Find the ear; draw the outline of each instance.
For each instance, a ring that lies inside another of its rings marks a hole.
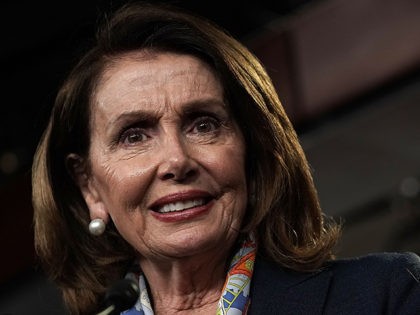
[[[66,165],[67,169],[74,181],[78,187],[88,207],[91,220],[99,218],[103,220],[107,224],[109,220],[108,212],[98,192],[86,161],[83,158],[76,154],[72,153],[67,156],[66,161]]]

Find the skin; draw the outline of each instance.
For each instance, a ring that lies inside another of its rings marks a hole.
[[[156,314],[214,313],[226,275],[225,269],[231,249],[238,235],[247,202],[247,189],[245,173],[245,146],[243,137],[226,104],[221,83],[208,65],[195,57],[187,55],[141,51],[124,55],[114,61],[103,73],[93,98],[91,125],[91,143],[87,171],[79,176],[79,186],[90,210],[91,219],[101,218],[107,221],[112,220],[120,233],[138,252],[140,265],[149,283]],[[171,202],[192,200],[199,199],[205,202],[184,211],[160,215],[156,210]]]

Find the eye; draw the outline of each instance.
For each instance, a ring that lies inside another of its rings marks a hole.
[[[212,117],[202,117],[198,119],[197,119],[194,123],[192,130],[195,133],[206,133],[213,132],[219,129],[220,125],[220,122],[216,119]]]
[[[139,128],[129,128],[122,133],[120,138],[120,142],[127,145],[131,145],[140,142],[144,141],[148,138],[143,129]]]

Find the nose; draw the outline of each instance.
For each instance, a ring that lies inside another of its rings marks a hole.
[[[197,166],[197,162],[190,156],[188,144],[184,143],[179,137],[169,137],[162,143],[161,154],[161,162],[158,168],[158,177],[162,180],[172,180],[180,182],[189,179],[193,177],[197,174],[198,170]]]

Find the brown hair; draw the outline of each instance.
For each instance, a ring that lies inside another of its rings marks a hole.
[[[58,93],[51,115],[50,121],[39,145],[33,164],[33,194],[36,249],[47,271],[63,292],[64,300],[73,314],[86,314],[94,311],[107,286],[125,273],[135,256],[134,251],[119,234],[111,222],[101,237],[93,237],[88,233],[89,212],[79,190],[66,168],[66,159],[71,152],[86,158],[89,150],[89,121],[91,97],[99,77],[108,64],[126,52],[144,49],[175,52],[195,55],[211,65],[219,76],[224,86],[227,100],[246,140],[247,152],[247,177],[250,190],[249,205],[243,226],[243,233],[254,232],[258,240],[259,254],[285,267],[298,271],[310,271],[319,268],[327,260],[332,258],[331,250],[337,239],[339,230],[334,223],[327,224],[321,211],[309,167],[295,132],[283,109],[272,83],[260,62],[241,44],[217,26],[206,20],[178,10],[144,3],[124,5],[106,22],[97,34],[96,44],[77,64]]]

